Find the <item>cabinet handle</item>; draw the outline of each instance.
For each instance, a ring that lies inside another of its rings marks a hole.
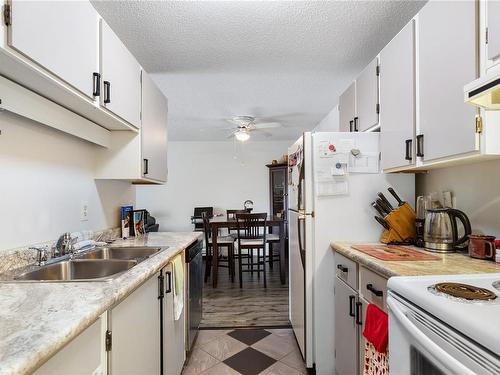
[[[104,89],[104,103],[107,104],[111,102],[110,95],[110,82],[108,81],[103,81]]]
[[[100,95],[101,77],[101,76],[99,73],[95,72],[93,74],[93,96],[95,97],[99,97]]]
[[[354,130],[354,125],[353,127],[354,123],[354,120],[350,120],[349,122],[350,126],[349,125],[350,132],[353,132]]]
[[[405,154],[405,160],[411,161],[412,159],[411,151],[412,145],[413,140],[411,139],[407,139],[409,140],[405,140],[405,149],[406,147]]]
[[[165,294],[171,293],[172,291],[172,272],[170,271],[166,271],[165,273],[167,277],[167,289],[165,290]]]
[[[143,174],[145,175],[149,173],[149,160],[145,158],[144,161],[144,170]]]
[[[355,317],[354,306],[355,297],[354,295],[350,295],[349,298],[349,316],[354,317]]]
[[[368,290],[372,293],[378,297],[382,297],[383,295],[383,291],[377,289],[371,284],[367,284],[366,286],[367,290]]]
[[[358,117],[354,117],[354,131],[357,132],[359,131],[358,126]]]
[[[417,147],[416,154],[417,157],[424,157],[424,135],[422,134],[416,136],[416,146]]]
[[[163,280],[164,282],[164,277],[162,272],[160,272],[160,274],[158,277],[158,289],[159,287],[158,294],[158,299],[163,299],[164,293],[164,285]]]
[[[337,267],[337,269],[341,270],[341,271],[346,273],[348,272],[348,268],[340,264],[338,264]]]
[[[360,302],[356,302],[356,319],[355,321],[357,325],[362,325],[362,309],[361,311],[362,303]]]

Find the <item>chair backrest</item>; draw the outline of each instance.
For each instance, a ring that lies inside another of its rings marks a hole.
[[[236,214],[239,213],[244,213],[248,212],[244,209],[229,209],[227,210],[226,211],[226,216],[227,220],[231,220],[236,219]]]
[[[191,218],[192,223],[195,225],[195,231],[198,230],[198,231],[203,229],[202,218],[202,213],[207,213],[208,217],[209,218],[213,217],[213,207],[196,207],[195,206],[193,215]]]
[[[261,246],[265,246],[266,240],[267,213],[236,213],[237,230],[238,238],[238,242],[241,247],[241,239],[261,240],[262,242]]]

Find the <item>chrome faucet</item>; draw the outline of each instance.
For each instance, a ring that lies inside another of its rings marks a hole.
[[[57,257],[63,256],[68,254],[72,255],[74,251],[73,246],[73,241],[69,232],[67,232],[62,235],[59,238],[56,244],[55,249],[54,256]]]
[[[48,251],[47,247],[30,247],[29,250],[33,250],[37,251],[37,265],[40,266],[44,266],[48,259]]]

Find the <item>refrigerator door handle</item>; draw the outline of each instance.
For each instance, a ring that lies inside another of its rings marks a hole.
[[[299,215],[297,219],[297,233],[298,237],[299,251],[303,268],[305,269],[305,251],[302,246],[302,233],[301,228],[303,223],[305,223],[305,216]]]
[[[303,189],[304,173],[305,175],[304,166],[304,162],[302,162],[300,168],[299,175],[298,188],[297,186],[298,191],[297,198],[297,208],[299,211],[304,208],[303,206],[302,197]]]

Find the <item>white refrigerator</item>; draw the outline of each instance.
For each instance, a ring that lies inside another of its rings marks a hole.
[[[334,320],[334,254],[330,247],[331,242],[338,241],[363,242],[378,241],[382,228],[374,219],[375,213],[370,203],[376,199],[378,192],[387,192],[387,187],[393,187],[405,201],[414,202],[415,182],[414,175],[404,174],[380,174],[379,133],[306,132],[288,149],[289,161],[289,236],[290,320],[307,368],[315,367],[317,375],[330,375],[335,373]]]

